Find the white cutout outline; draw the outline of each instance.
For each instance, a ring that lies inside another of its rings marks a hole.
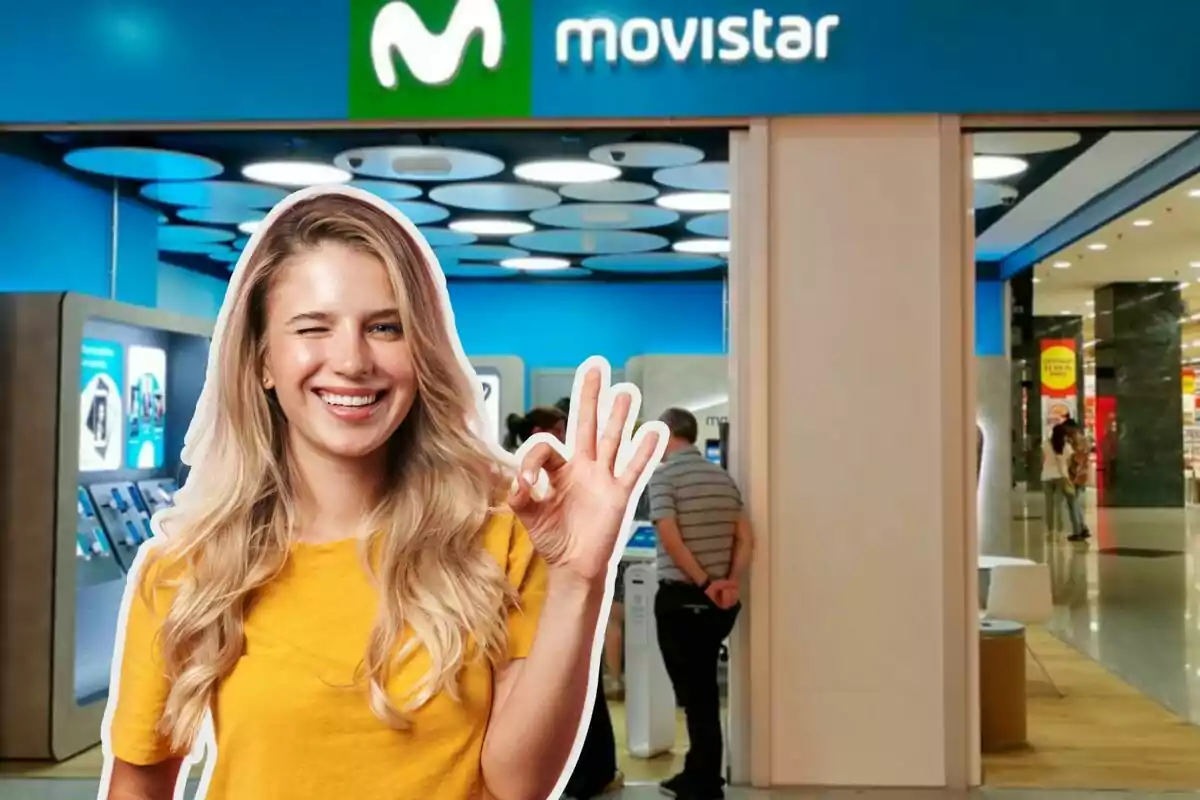
[[[599,678],[605,628],[611,609],[617,566],[629,537],[638,502],[664,455],[669,431],[661,421],[646,421],[634,437],[630,436],[641,408],[641,391],[630,382],[611,386],[611,365],[602,355],[587,358],[576,371],[565,444],[548,434],[536,434],[512,455],[486,436],[486,408],[481,384],[460,342],[443,269],[423,234],[399,209],[372,193],[343,184],[313,186],[296,191],[276,204],[252,233],[231,274],[211,338],[204,384],[184,441],[180,462],[195,469],[203,466],[218,408],[219,354],[231,307],[248,265],[267,231],[294,205],[317,196],[338,194],[365,202],[388,214],[419,248],[436,289],[446,323],[448,340],[475,396],[474,415],[465,422],[498,459],[516,469],[527,449],[544,440],[566,457],[573,455],[579,421],[579,407],[586,375],[593,369],[600,369],[601,388],[597,411],[597,437],[601,437],[618,392],[631,394],[631,403],[614,466],[614,475],[621,475],[644,438],[654,432],[658,437],[653,454],[630,495],[622,526],[610,558],[604,595],[593,638],[586,696],[572,749],[553,790],[546,800],[560,799],[576,765],[590,725],[592,704]],[[127,625],[131,603],[137,594],[147,554],[167,538],[161,526],[161,510],[150,519],[155,537],[141,545],[127,575],[117,625],[106,706],[101,725],[102,770],[96,800],[107,800],[115,757],[111,745],[111,726],[119,699],[123,659],[127,642]],[[182,761],[172,800],[183,800],[192,767],[202,759],[206,762],[193,800],[205,799],[219,757],[211,707],[190,753]],[[187,496],[190,480],[175,496]]]
[[[483,39],[482,62],[486,68],[493,71],[499,67],[504,50],[504,34],[502,20],[496,0],[457,0],[446,28],[440,33],[432,33],[412,6],[402,0],[393,0],[378,11],[372,25],[370,47],[370,54],[377,81],[385,89],[395,89],[399,83],[394,58],[397,54],[403,59],[409,71],[416,80],[428,86],[444,86],[453,82],[461,68],[470,42],[478,33]]]

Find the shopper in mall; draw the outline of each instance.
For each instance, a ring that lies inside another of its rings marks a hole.
[[[670,408],[660,416],[670,432],[665,457],[649,484],[650,514],[658,534],[658,589],[655,599],[655,615],[660,649],[679,704],[684,710],[690,744],[683,772],[662,783],[662,790],[684,800],[718,800],[724,797],[723,754],[718,664],[723,645],[732,630],[740,609],[740,587],[752,557],[753,537],[739,488],[724,469],[706,459],[696,446],[699,426],[694,415],[683,408]]]
[[[295,194],[269,214],[234,273],[212,342],[210,370],[182,456],[193,470],[131,574],[105,731],[107,798],[163,800],[174,796],[183,756],[202,742],[214,759],[207,798],[325,800],[332,798],[545,798],[562,778],[589,701],[587,690],[609,563],[640,476],[651,468],[660,429],[629,439],[623,428],[633,397],[618,392],[608,419],[598,418],[604,372],[589,368],[572,419],[569,459],[550,441],[529,442],[515,462],[485,441],[474,376],[451,327],[444,288],[415,229],[391,206],[355,189],[331,188]],[[613,466],[621,446],[632,456],[618,477]]]
[[[1068,475],[1068,460],[1066,432],[1061,423],[1054,424],[1043,443],[1043,463],[1041,477],[1045,501],[1046,536],[1054,536],[1062,532],[1062,515],[1067,503]]]
[[[1086,509],[1085,494],[1091,479],[1091,445],[1082,426],[1075,419],[1069,419],[1062,424],[1065,440],[1064,452],[1067,463],[1067,491],[1066,498],[1072,531],[1067,540],[1074,542],[1086,541],[1091,535],[1087,525],[1085,515]]]

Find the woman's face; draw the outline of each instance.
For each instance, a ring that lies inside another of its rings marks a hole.
[[[267,301],[265,377],[273,384],[276,397],[288,421],[293,443],[326,455],[342,458],[358,458],[377,452],[399,428],[414,402],[416,391],[415,369],[410,347],[402,332],[396,300],[384,265],[372,256],[336,243],[327,243],[292,259],[281,269]]]

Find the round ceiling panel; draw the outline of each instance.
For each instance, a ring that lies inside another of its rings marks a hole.
[[[205,157],[179,151],[134,147],[92,147],[70,151],[63,159],[67,165],[79,170],[112,177],[148,181],[169,181],[202,180],[215,177],[224,171],[221,163]]]
[[[249,237],[242,236],[238,238],[233,242],[231,246],[236,249],[244,249],[249,241]]]
[[[251,220],[263,217],[262,210],[247,207],[243,208],[232,206],[182,208],[176,213],[182,220],[199,223],[236,225]]]
[[[269,209],[288,196],[287,190],[245,182],[206,180],[181,183],[151,183],[142,187],[140,193],[146,199],[176,206],[199,207],[222,207]]]
[[[589,154],[592,159],[602,163],[624,168],[658,168],[677,167],[694,164],[703,160],[705,154],[697,148],[681,144],[664,142],[634,142],[609,144],[592,149]]]
[[[442,265],[442,270],[445,276],[451,278],[476,278],[499,279],[516,277],[519,273],[518,271],[492,265],[474,264],[465,264],[451,261]]]
[[[515,270],[519,274],[529,277],[534,277],[540,279],[566,279],[585,278],[595,274],[590,270],[578,268],[564,268],[566,269],[544,270]]]
[[[430,198],[440,203],[470,210],[496,212],[525,212],[552,207],[562,202],[557,192],[545,188],[517,183],[461,183],[437,187],[430,191]]]
[[[586,255],[619,254],[651,251],[667,246],[670,241],[664,237],[647,233],[630,231],[580,230],[552,230],[519,235],[511,239],[512,245],[535,251],[549,253]]]
[[[671,252],[673,253],[653,253],[598,256],[586,259],[582,264],[586,268],[609,272],[633,273],[687,272],[711,269],[725,266],[726,262],[722,259],[715,257]]]
[[[237,251],[229,249],[220,249],[208,253],[209,258],[224,263],[236,263],[240,257],[241,253]]]
[[[701,192],[728,192],[728,162],[706,162],[693,165],[657,170],[652,177],[657,183],[677,189]]]
[[[335,157],[334,165],[363,176],[405,181],[453,181],[474,180],[494,175],[504,170],[504,161],[484,153],[452,148],[408,146],[380,146],[348,150]]]
[[[158,245],[158,249],[165,252],[195,254],[207,255],[227,249],[222,245],[213,243],[180,241],[176,242],[159,240]]]
[[[158,226],[157,237],[160,246],[164,243],[175,243],[204,244],[209,245],[230,242],[235,238],[235,233],[222,229],[197,226],[177,225]]]
[[[607,203],[625,203],[647,201],[659,195],[659,190],[652,185],[625,181],[604,181],[600,182],[564,185],[559,191],[566,198],[579,201]]]
[[[692,233],[704,236],[723,238],[729,238],[729,212],[718,212],[699,216],[690,220],[686,225],[687,230]]]
[[[426,227],[419,230],[431,248],[470,245],[479,238],[475,235],[438,227]]]
[[[1011,204],[1018,196],[1018,191],[1011,186],[985,181],[974,181],[974,209],[984,209],[1003,204]]]
[[[407,217],[416,226],[439,222],[450,216],[450,211],[441,206],[421,201],[397,201],[390,204]]]
[[[369,192],[387,201],[410,200],[421,196],[422,190],[418,187],[411,184],[392,181],[376,180],[353,180],[346,185]]]
[[[975,154],[1000,155],[1027,155],[1057,151],[1075,146],[1083,139],[1080,133],[1067,131],[1034,131],[1030,132],[987,132],[973,134]]]
[[[625,230],[651,228],[674,224],[680,217],[678,212],[650,205],[607,203],[571,203],[537,211],[530,215],[532,220],[538,224],[558,227],[584,229]]]
[[[467,245],[463,246],[438,248],[435,252],[440,260],[463,262],[498,261],[513,258],[522,258],[530,255],[527,251],[516,248],[499,245]]]

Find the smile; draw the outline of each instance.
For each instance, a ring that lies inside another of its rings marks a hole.
[[[318,396],[327,404],[333,406],[356,408],[367,407],[376,404],[383,393],[360,394],[350,395],[321,391],[317,391]]]

